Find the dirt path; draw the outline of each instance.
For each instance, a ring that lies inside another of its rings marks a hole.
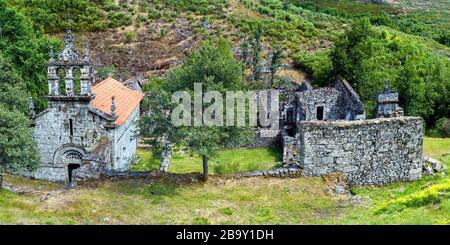
[[[4,182],[3,184],[3,188],[16,194],[21,195],[27,195],[38,196],[42,202],[52,197],[57,196],[61,196],[68,192],[69,190],[64,189],[58,190],[38,190],[32,187],[15,185],[10,183]]]

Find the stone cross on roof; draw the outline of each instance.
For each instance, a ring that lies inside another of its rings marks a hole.
[[[83,60],[84,62],[88,62],[90,61],[89,56],[89,44],[87,43],[84,48]]]
[[[67,30],[67,33],[64,38],[64,42],[65,46],[61,53],[58,54],[58,58],[59,62],[75,62],[79,61],[79,58],[80,56],[78,51],[74,49],[74,47],[73,43],[74,39],[70,30]]]
[[[116,116],[116,109],[115,100],[115,96],[112,96],[111,99],[112,100],[111,103],[111,116],[114,118],[116,118],[117,114]]]
[[[385,80],[385,87],[383,92],[386,93],[390,93],[390,81],[389,80]]]

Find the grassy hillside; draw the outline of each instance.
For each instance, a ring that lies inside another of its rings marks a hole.
[[[383,11],[394,15],[389,22],[378,21],[386,27],[423,37],[420,41],[436,49],[449,53],[449,48],[439,43],[431,31],[449,30],[448,7],[441,0],[433,4],[419,5],[429,11],[419,11],[419,7],[406,1],[398,1],[393,5],[368,4],[363,1],[342,0],[338,1],[265,0],[261,1],[250,0],[176,1],[146,0],[102,0],[98,1],[80,0],[73,1],[65,0],[56,2],[47,0],[10,0],[10,5],[20,9],[33,20],[36,29],[41,29],[50,35],[60,37],[65,29],[73,29],[76,33],[76,45],[80,47],[89,42],[94,61],[99,70],[99,74],[105,76],[109,74],[122,78],[139,73],[147,75],[162,75],[170,68],[178,64],[204,39],[220,35],[232,41],[237,48],[253,26],[258,25],[263,28],[264,56],[268,56],[269,46],[282,45],[290,58],[298,52],[311,52],[329,49],[340,35],[348,29],[353,17],[363,13],[376,16]],[[407,22],[411,26],[399,27],[393,24]],[[428,16],[415,16],[424,14]]]
[[[438,176],[424,178],[416,182],[408,183],[398,183],[383,187],[358,187],[351,190],[356,196],[338,195],[332,189],[333,181],[316,178],[277,179],[271,178],[227,179],[213,174],[207,183],[199,183],[194,181],[148,180],[108,181],[89,186],[82,186],[72,190],[63,190],[61,185],[39,181],[35,181],[8,175],[6,182],[20,188],[24,194],[20,195],[4,190],[0,191],[0,224],[450,224],[450,201],[449,197],[450,187],[449,177]],[[450,152],[450,139],[437,139],[425,138],[425,153],[436,158]],[[234,151],[220,153],[220,159],[240,159]],[[450,155],[443,158],[447,166],[446,175],[450,175]],[[253,157],[255,152],[266,154],[259,150],[248,152],[249,158]],[[241,159],[242,163],[252,159]],[[195,161],[198,166],[202,163]],[[187,157],[185,164],[189,162]]]
[[[449,46],[450,28],[450,6],[447,0],[428,1],[418,0],[408,0],[384,1],[386,4],[374,3],[376,1],[346,0],[321,0],[317,1],[303,0],[295,0],[301,6],[309,9],[334,15],[342,16],[346,18],[350,18],[361,15],[369,15],[375,25],[382,25],[392,27],[400,31],[436,40],[436,41]]]

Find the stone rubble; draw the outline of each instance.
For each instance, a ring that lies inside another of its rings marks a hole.
[[[434,176],[435,174],[441,172],[445,177],[444,169],[445,171],[445,165],[437,160],[427,156],[425,156],[424,159],[422,167],[422,174],[425,176]]]

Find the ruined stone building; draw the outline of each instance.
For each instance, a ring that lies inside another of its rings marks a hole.
[[[87,48],[82,56],[74,47],[72,35],[69,30],[64,39],[64,48],[55,58],[52,51],[48,66],[48,84],[49,90],[47,98],[49,108],[34,116],[32,125],[35,139],[40,150],[41,164],[37,170],[27,174],[38,179],[71,183],[75,180],[94,177],[104,170],[122,171],[129,169],[132,158],[136,151],[137,145],[135,121],[139,118],[140,108],[140,102],[144,96],[141,92],[134,90],[132,86],[126,86],[112,78],[108,78],[94,85],[94,71]]]
[[[339,172],[345,175],[349,183],[355,185],[382,185],[397,181],[413,181],[420,177],[422,166],[423,138],[423,119],[416,117],[403,117],[403,110],[399,106],[398,94],[390,91],[388,82],[383,92],[378,93],[377,100],[377,107],[374,119],[365,120],[364,107],[357,94],[345,80],[338,77],[332,86],[314,89],[306,83],[301,84],[295,93],[295,98],[283,107],[283,113],[282,127],[280,132],[283,150],[283,161],[286,166],[296,166],[302,169],[302,174],[314,176],[322,176],[330,173]]]
[[[283,124],[287,134],[293,136],[296,132],[295,124],[301,121],[322,120],[326,121],[339,120],[356,120],[365,119],[364,106],[359,97],[347,81],[339,77],[336,80],[331,86],[314,89],[306,82],[300,85],[295,93],[295,97],[289,106],[285,106],[284,120]]]

